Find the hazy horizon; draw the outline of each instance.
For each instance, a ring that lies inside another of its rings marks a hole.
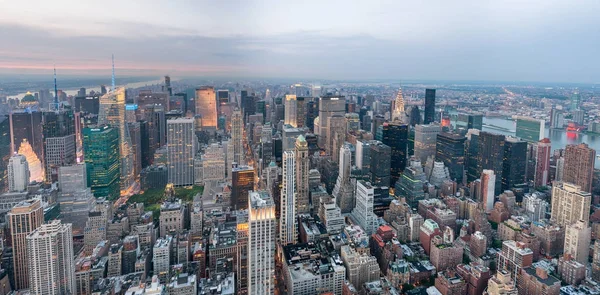
[[[174,77],[203,77],[226,78],[340,80],[496,81],[599,84],[597,49],[600,45],[600,38],[595,38],[600,22],[595,13],[600,7],[599,1],[518,1],[486,2],[473,0],[456,2],[432,1],[421,3],[402,1],[381,1],[376,3],[339,1],[304,1],[300,3],[268,1],[197,2],[187,1],[168,3],[161,1],[40,1],[4,2],[0,20],[0,37],[7,41],[0,51],[0,74],[14,76],[52,75],[54,64],[62,76],[97,77],[110,76],[111,54],[115,55],[117,76],[128,77],[142,76],[159,77],[168,74]]]

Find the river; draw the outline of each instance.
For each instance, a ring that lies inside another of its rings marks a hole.
[[[595,135],[573,132],[568,132],[565,130],[556,130],[558,129],[549,130],[547,127],[545,131],[546,135],[551,141],[552,150],[564,148],[569,144],[574,144],[585,143],[589,145],[589,147],[595,149],[597,154],[600,154],[600,135]],[[516,122],[512,120],[503,118],[493,117],[489,118],[484,116],[483,121],[483,125],[491,125],[500,127],[501,128],[496,128],[488,126],[483,126],[483,131],[506,135],[515,136]],[[600,160],[596,159],[595,164],[595,169],[600,169]]]
[[[146,81],[130,83],[123,85],[117,84],[117,87],[124,87],[128,89],[131,88],[137,88],[159,84],[163,84],[165,80],[153,80],[151,81]],[[82,86],[78,88],[73,88],[61,89],[69,96],[76,96],[80,88],[82,87],[86,88],[86,93],[90,94],[90,91],[100,92],[100,85],[96,86],[92,86],[86,87],[87,86]],[[15,98],[15,97],[20,99],[24,97],[27,93],[20,93],[16,95],[9,95],[8,98]],[[54,89],[51,89],[50,92],[54,96]],[[108,89],[111,85],[106,85]],[[170,80],[175,82],[175,79]],[[34,93],[34,91],[31,92]]]

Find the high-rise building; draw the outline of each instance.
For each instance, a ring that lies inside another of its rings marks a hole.
[[[573,224],[566,226],[564,246],[564,253],[571,255],[572,258],[578,262],[587,265],[588,263],[590,246],[591,244],[591,227],[589,226],[587,221],[579,220]]]
[[[360,253],[354,248],[348,245],[343,245],[340,250],[340,256],[346,268],[348,279],[353,286],[361,286],[365,283],[374,281],[379,279],[381,272],[376,258],[366,253]]]
[[[120,171],[119,138],[117,129],[106,126],[98,128],[83,128],[83,144],[86,166],[87,182],[91,189],[95,197],[105,197],[109,199],[115,199],[119,197],[120,193],[119,187]]]
[[[275,205],[271,196],[265,191],[249,192],[247,208],[249,208],[248,221],[249,224],[248,237],[250,247],[248,247],[248,295],[262,295],[273,294],[274,290],[275,252],[275,239],[277,223],[275,213]]]
[[[219,105],[223,105],[229,103],[229,90],[225,89],[218,89],[216,95],[217,93],[217,100],[219,104]]]
[[[369,183],[362,180],[358,180],[356,187],[356,205],[352,211],[352,217],[364,230],[367,235],[370,235],[376,232],[378,226],[377,217],[373,212],[374,196],[374,189]]]
[[[499,195],[502,191],[503,159],[504,161],[505,145],[505,136],[503,135],[495,134],[487,132],[480,132],[478,138],[477,168],[478,174],[481,175],[485,169],[492,170],[496,176],[495,183],[495,195]]]
[[[27,158],[31,173],[31,181],[42,181],[44,176],[41,164],[43,161],[43,131],[42,133],[43,120],[41,112],[12,112],[9,117],[10,128],[11,154],[18,153],[25,155]],[[27,155],[21,152],[24,148],[32,151],[32,155]],[[40,169],[34,169],[34,165],[40,165]],[[25,145],[28,147],[23,147]]]
[[[394,101],[394,108],[392,114],[392,121],[397,120],[404,121],[405,113],[405,108],[403,96],[402,92],[402,88],[399,88],[397,95]]]
[[[407,159],[408,131],[408,125],[400,122],[394,122],[390,123],[384,123],[382,127],[382,137],[377,139],[390,148],[390,169],[389,171],[391,179],[386,183],[382,184],[382,186],[393,186],[400,176],[406,167]],[[373,185],[380,186],[376,182],[372,180]],[[375,169],[387,169],[383,166]],[[434,140],[434,152],[435,150],[435,138]]]
[[[79,235],[83,233],[84,227],[87,220],[89,212],[93,210],[95,203],[95,199],[90,189],[87,185],[87,180],[86,163],[69,166],[64,166],[59,168],[59,178],[60,192],[58,198],[60,205],[61,221],[73,224],[73,233]]]
[[[507,137],[505,141],[503,161],[503,167],[501,176],[502,180],[502,191],[511,189],[518,185],[526,183],[527,155],[527,142],[518,140],[517,138],[511,137]]]
[[[483,115],[479,114],[459,114],[458,117],[456,125],[457,128],[463,128],[467,130],[472,129],[482,130],[483,122],[482,124]]]
[[[167,121],[167,144],[168,166],[168,181],[176,186],[189,186],[194,184],[194,159],[196,152],[196,144],[197,140],[194,133],[195,127],[195,121],[191,118],[178,118],[176,119],[171,119]]]
[[[493,170],[487,170],[487,169],[483,171],[481,178],[481,192],[483,207],[485,212],[489,212],[493,209],[494,205],[495,197],[495,190],[496,176]]]
[[[339,162],[338,166],[339,170],[337,179],[331,195],[335,198],[337,206],[339,207],[342,213],[350,213],[354,206],[354,188],[350,180],[351,166],[351,150],[346,146],[340,147],[339,158]]]
[[[436,150],[435,156],[437,161],[441,161],[448,168],[451,180],[461,183],[463,182],[464,169],[465,163],[465,145],[466,137],[451,133],[443,132],[437,135]]]
[[[74,294],[76,289],[75,284],[75,271],[73,247],[73,238],[71,228],[71,224],[62,224],[60,220],[54,220],[49,223],[41,225],[26,237],[27,243],[27,250],[29,273],[29,291],[35,294]]]
[[[196,98],[195,102],[196,110],[196,115],[199,115],[202,119],[202,129],[212,131],[216,130],[217,126],[217,115],[216,96],[214,88],[210,86],[203,86],[196,89]]]
[[[545,135],[545,121],[529,117],[519,116],[516,119],[516,137],[517,137],[528,142],[536,142],[543,139]]]
[[[100,108],[98,118],[98,122],[99,126],[107,125],[117,130],[119,141],[118,149],[120,154],[120,186],[121,190],[126,190],[134,183],[133,166],[133,155],[131,139],[129,134],[129,130],[126,125],[125,118],[125,90],[122,86],[112,91],[101,97],[100,102]]]
[[[232,169],[232,181],[231,202],[231,206],[237,210],[247,209],[248,203],[248,193],[254,189],[254,169],[249,166],[237,166]]]
[[[565,183],[555,182],[553,186],[552,193],[551,216],[551,220],[559,225],[566,226],[570,225],[582,220],[587,224],[589,221],[591,201],[591,194],[587,192],[582,191],[580,186],[569,183]]]
[[[427,125],[415,125],[414,155],[424,164],[430,156],[435,156],[436,152],[436,148],[437,136],[441,131],[441,126],[436,124],[431,124]]]
[[[280,242],[282,245],[295,244],[297,241],[296,210],[296,174],[296,166],[295,155],[293,151],[283,151],[282,168],[282,185],[280,199],[281,204],[280,207],[281,212],[280,229],[279,233],[280,235]]]
[[[580,186],[583,191],[587,192],[591,192],[593,179],[593,173],[596,155],[596,151],[584,143],[576,145],[567,145],[565,152],[564,168],[562,177],[562,181],[572,183]]]
[[[25,156],[18,154],[11,156],[8,163],[8,187],[10,192],[20,192],[26,190],[30,179],[30,175],[28,163]]]
[[[244,155],[242,143],[243,131],[243,119],[241,111],[237,109],[233,111],[231,121],[231,139],[233,146],[233,161],[239,164],[239,165],[243,165],[244,161]],[[232,167],[227,167],[228,171]]]
[[[140,122],[134,122],[126,124],[129,130],[132,144],[133,166],[133,170],[134,176],[137,180],[138,179],[142,169],[142,141],[141,126]]]
[[[306,214],[310,213],[309,190],[309,171],[310,169],[308,144],[303,135],[299,135],[296,141],[295,156],[295,161],[296,169],[295,173],[296,181],[295,179],[297,195],[296,196],[296,214]]]
[[[470,183],[480,177],[480,173],[478,169],[479,151],[479,130],[475,129],[470,129],[466,135],[467,139],[465,143],[465,166],[466,182]]]
[[[434,89],[426,89],[425,98],[425,102],[424,119],[423,124],[427,125],[428,124],[435,122],[435,100],[436,90]]]
[[[8,214],[7,217],[12,242],[13,262],[13,274],[15,289],[19,290],[28,288],[29,284],[29,274],[28,261],[32,257],[28,257],[27,248],[26,237],[44,222],[43,209],[40,200],[32,199],[33,200],[24,201],[14,206]]]
[[[76,150],[75,127],[75,120],[73,112],[69,109],[65,110],[52,112],[45,112],[43,115],[44,163],[45,178],[46,182],[54,182],[58,180],[58,168],[62,166],[68,166],[76,163]]]
[[[319,130],[314,132],[319,136],[319,146],[325,148],[329,144],[330,140],[328,137],[330,125],[330,118],[336,115],[343,117],[345,113],[345,98],[342,96],[322,96],[319,101]]]
[[[579,92],[574,92],[570,99],[570,110],[575,110],[579,109],[581,102],[581,97]]]
[[[423,168],[420,161],[412,161],[412,159],[410,164],[405,170],[402,174],[401,178],[396,182],[395,189],[395,195],[399,198],[405,198],[408,205],[416,209],[419,201],[425,199],[425,194],[423,188],[426,181],[426,177],[424,173]]]
[[[168,279],[169,275],[170,265],[171,259],[171,255],[174,246],[173,237],[168,235],[166,237],[157,239],[153,247],[152,252],[152,259],[153,265],[154,275],[158,277],[161,282],[166,283]]]
[[[290,125],[294,127],[298,127],[297,122],[297,99],[296,95],[292,94],[288,94],[285,96],[284,109],[284,124]]]
[[[516,280],[518,275],[522,269],[527,268],[531,266],[533,262],[533,251],[524,244],[520,242],[516,242],[512,240],[507,240],[502,243],[502,250],[498,254],[497,261],[498,259],[498,270],[504,270],[509,272],[512,278]]]
[[[535,155],[535,163],[534,186],[537,187],[546,186],[549,182],[550,159],[551,155],[551,144],[550,139],[544,138],[537,143],[537,147]]]

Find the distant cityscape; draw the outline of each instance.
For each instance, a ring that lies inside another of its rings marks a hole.
[[[406,83],[322,81],[277,82],[265,81],[128,78],[115,77],[113,64],[112,85],[88,86],[72,80],[63,88],[59,68],[47,82],[0,84],[0,210],[2,259],[0,263],[0,294],[414,294],[563,295],[600,294],[600,159],[600,88],[589,86],[432,82]]]

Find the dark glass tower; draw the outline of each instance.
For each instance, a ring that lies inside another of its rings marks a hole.
[[[231,202],[231,206],[237,210],[241,210],[248,209],[248,197],[249,191],[254,190],[254,168],[247,166],[240,166],[232,169],[232,183]]]
[[[376,142],[375,144],[371,145],[370,158],[370,164],[371,184],[375,187],[390,187],[391,156],[392,152],[391,147],[387,145],[380,142]]]
[[[99,128],[83,128],[83,144],[87,173],[88,183],[95,197],[104,197],[111,200],[117,199],[120,195],[120,166],[119,137],[118,130],[106,126]]]
[[[75,118],[71,109],[67,109],[56,112],[43,112],[43,119],[44,157],[45,178],[47,182],[53,182],[58,181],[58,171],[59,167],[72,165],[76,163],[76,149],[75,126]]]
[[[502,180],[502,190],[508,190],[518,185],[524,184],[526,181],[527,153],[527,142],[519,140],[513,137],[510,137],[505,140],[503,165]]]
[[[458,183],[462,183],[465,163],[465,145],[466,137],[450,133],[443,132],[437,135],[436,150],[436,160],[443,162],[445,166],[449,168],[450,178]]]
[[[465,141],[465,167],[466,171],[467,183],[469,183],[479,178],[481,175],[478,168],[479,148],[479,134],[471,134],[469,139]]]
[[[410,115],[410,125],[413,126],[420,124],[421,124],[421,115],[418,106],[414,106],[411,108]]]
[[[503,164],[505,149],[505,136],[503,135],[486,132],[481,132],[479,136],[478,170],[478,175],[481,175],[484,169],[493,170],[496,177],[495,186],[495,195],[499,195],[502,191],[502,186]]]
[[[436,90],[434,89],[426,89],[425,98],[424,122],[424,124],[429,124],[433,122],[435,122],[435,100]]]
[[[407,157],[408,133],[408,125],[398,122],[394,122],[392,123],[384,123],[382,126],[381,142],[390,147],[391,151],[391,169],[390,173],[391,179],[389,185],[394,186],[399,177],[406,167]]]

